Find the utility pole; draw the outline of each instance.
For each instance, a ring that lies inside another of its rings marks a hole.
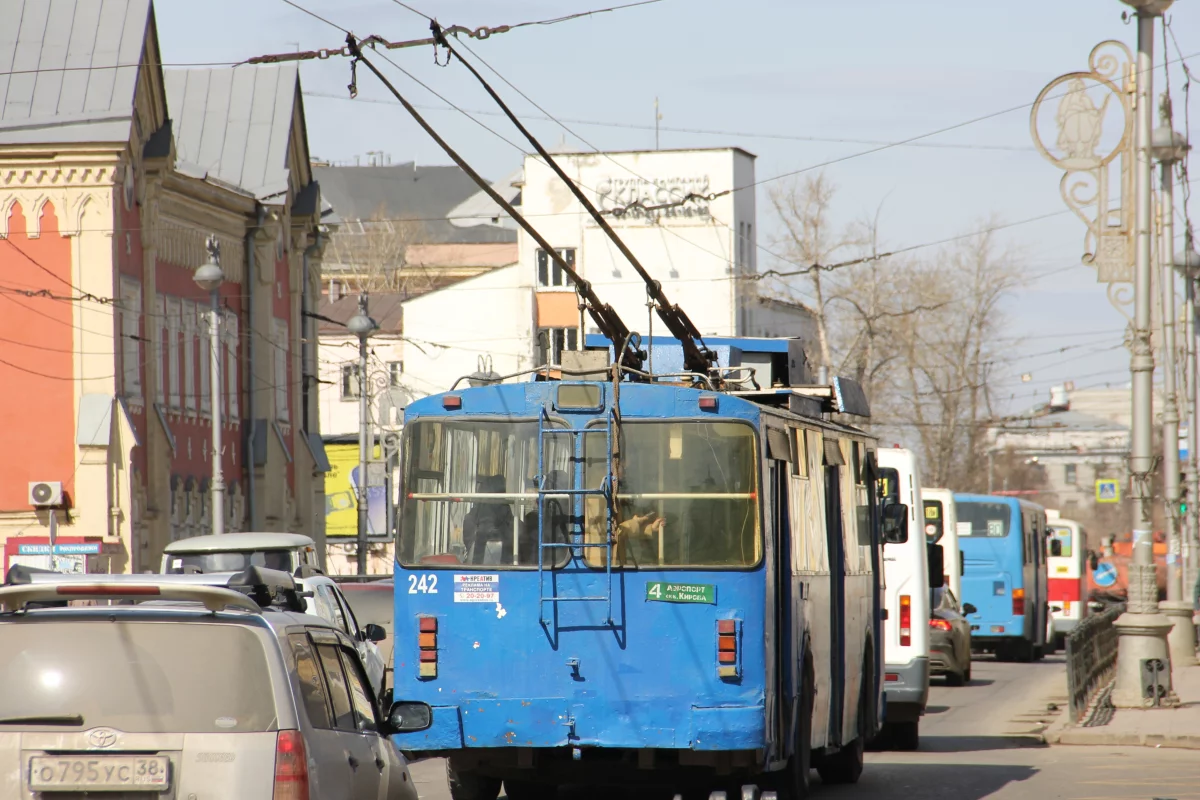
[[[367,342],[369,337],[379,326],[368,314],[368,299],[366,294],[360,294],[358,312],[346,322],[348,330],[359,339],[358,387],[359,393],[359,462],[357,488],[357,574],[366,576],[368,564],[368,464],[370,458],[372,441],[369,416],[369,397],[367,375]]]
[[[1189,426],[1188,430],[1187,501],[1186,527],[1187,545],[1185,549],[1183,598],[1195,604],[1200,558],[1200,462],[1200,415],[1197,410],[1197,396],[1200,389],[1200,373],[1197,368],[1197,335],[1200,331],[1197,324],[1196,280],[1200,273],[1200,254],[1194,250],[1192,232],[1189,228],[1185,233],[1184,251],[1175,256],[1175,265],[1183,275],[1185,286],[1185,336]]]
[[[1134,76],[1135,148],[1134,171],[1135,219],[1134,310],[1131,365],[1132,383],[1130,485],[1133,515],[1133,557],[1128,569],[1128,599],[1126,612],[1114,623],[1119,635],[1117,669],[1112,696],[1113,705],[1119,708],[1142,708],[1150,704],[1178,702],[1172,689],[1170,659],[1167,635],[1173,624],[1159,612],[1153,548],[1151,481],[1153,466],[1152,438],[1154,362],[1150,334],[1152,299],[1152,90],[1155,21],[1174,0],[1123,0],[1136,9],[1138,46]],[[1147,699],[1146,664],[1161,664],[1156,673],[1160,682]]]
[[[1177,390],[1174,246],[1174,169],[1186,153],[1187,143],[1183,136],[1172,130],[1171,98],[1164,92],[1160,106],[1160,125],[1152,134],[1153,154],[1160,164],[1159,248],[1163,338],[1163,385],[1164,393],[1163,440],[1164,505],[1168,542],[1167,577],[1167,602],[1160,604],[1160,609],[1173,623],[1168,639],[1172,663],[1175,667],[1195,665],[1196,631],[1191,621],[1192,602],[1183,602],[1182,523],[1180,515],[1179,407]]]
[[[210,508],[213,534],[223,534],[225,517],[224,505],[225,491],[222,464],[222,380],[220,332],[220,313],[218,289],[225,277],[220,265],[219,243],[215,236],[210,235],[205,243],[210,259],[195,271],[192,279],[201,289],[210,293],[210,365],[212,444],[212,472]]]

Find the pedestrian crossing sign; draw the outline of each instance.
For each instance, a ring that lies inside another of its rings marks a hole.
[[[1096,503],[1116,503],[1120,502],[1120,495],[1119,482],[1114,479],[1100,479],[1096,481]]]

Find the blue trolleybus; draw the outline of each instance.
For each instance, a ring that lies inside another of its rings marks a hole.
[[[413,701],[412,729],[394,737],[399,748],[417,755],[446,756],[454,800],[496,800],[502,784],[510,798],[551,797],[561,784],[670,785],[705,794],[713,786],[769,785],[795,797],[807,794],[810,765],[828,782],[854,782],[862,770],[863,744],[878,731],[881,716],[880,541],[906,538],[907,523],[876,505],[875,441],[861,431],[833,419],[837,412],[867,413],[861,391],[850,381],[796,387],[774,378],[765,390],[735,391],[700,374],[658,378],[611,368],[602,349],[595,380],[548,380],[544,369],[531,380],[466,388],[412,402],[405,411],[395,584],[395,697]]]
[[[1001,660],[1029,661],[1041,658],[1045,654],[1048,606],[1046,551],[1047,521],[1045,510],[1041,506],[1011,497],[965,494],[955,494],[960,549],[963,553],[965,570],[962,580],[963,600],[975,606],[976,612],[967,616],[972,626],[972,650],[994,653]]]

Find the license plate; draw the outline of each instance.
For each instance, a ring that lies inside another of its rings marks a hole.
[[[83,757],[33,757],[30,762],[29,787],[31,791],[97,790],[101,791],[133,788],[160,789],[167,787],[169,760],[166,756],[117,756]]]

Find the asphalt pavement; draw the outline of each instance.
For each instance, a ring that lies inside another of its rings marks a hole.
[[[1142,747],[1050,747],[1043,742],[1042,732],[1066,711],[1066,683],[1062,654],[1034,664],[999,663],[983,656],[974,666],[972,684],[953,689],[935,678],[927,714],[921,722],[921,748],[913,753],[879,752],[867,754],[867,764],[858,785],[823,787],[814,772],[814,797],[835,800],[993,800],[1036,798],[1040,800],[1135,800],[1200,798],[1200,761],[1192,751]],[[422,800],[450,800],[440,759],[415,763],[411,769]],[[584,797],[579,792],[561,792],[563,798]]]

